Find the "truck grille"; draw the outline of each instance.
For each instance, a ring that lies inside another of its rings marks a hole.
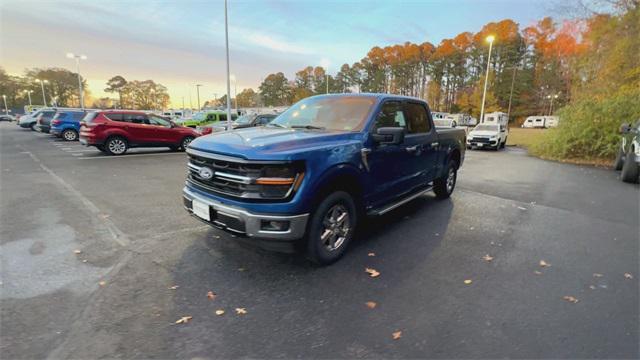
[[[487,137],[473,137],[472,142],[479,143],[490,143],[490,139]]]
[[[256,180],[265,176],[269,176],[270,172],[282,170],[292,172],[291,177],[296,176],[291,163],[273,162],[250,162],[243,159],[204,153],[198,151],[188,150],[189,159],[187,181],[203,191],[212,192],[230,197],[249,199],[284,199],[291,193],[292,185],[264,185],[256,184]]]

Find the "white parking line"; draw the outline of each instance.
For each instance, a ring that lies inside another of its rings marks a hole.
[[[122,159],[134,157],[152,156],[169,155],[182,155],[185,153],[177,152],[168,152],[166,153],[161,153],[139,154],[122,155],[118,156],[104,156],[86,157],[78,158],[81,160],[105,159]]]

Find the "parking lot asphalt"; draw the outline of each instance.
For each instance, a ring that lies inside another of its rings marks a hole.
[[[181,205],[181,193],[186,171],[186,155],[162,149],[137,149],[122,157],[106,157],[96,150],[19,128],[14,124],[0,123],[1,318],[0,349],[3,358],[494,358],[639,358],[639,186],[620,182],[612,170],[554,163],[526,156],[526,151],[512,147],[502,151],[469,151],[454,194],[448,201],[437,201],[433,195],[424,196],[384,216],[369,220],[343,259],[328,267],[315,267],[299,256],[276,254],[260,250],[188,216]],[[375,268],[381,276],[370,278],[364,268]],[[181,317],[192,317],[187,323],[175,324]],[[246,309],[246,314],[236,314],[236,308]]]

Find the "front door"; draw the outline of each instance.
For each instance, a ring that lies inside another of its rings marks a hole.
[[[416,152],[414,148],[421,140],[416,137],[406,137],[404,142],[400,144],[372,144],[370,152],[366,157],[369,175],[370,173],[367,193],[371,194],[367,200],[368,204],[374,207],[381,206],[388,203],[410,191],[421,181],[422,173],[416,171]],[[376,133],[377,129],[384,127],[401,127],[408,131],[406,115],[402,101],[389,100],[382,104],[371,132]]]
[[[163,144],[176,144],[180,142],[179,136],[180,134],[179,132],[174,130],[171,126],[171,122],[158,116],[150,115],[148,117],[150,127],[152,127],[154,131],[154,143]]]

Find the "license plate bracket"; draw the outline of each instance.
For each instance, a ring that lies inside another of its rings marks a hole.
[[[210,209],[209,205],[197,199],[193,199],[192,202],[192,210],[195,215],[202,219],[207,221],[211,221],[210,210]]]

